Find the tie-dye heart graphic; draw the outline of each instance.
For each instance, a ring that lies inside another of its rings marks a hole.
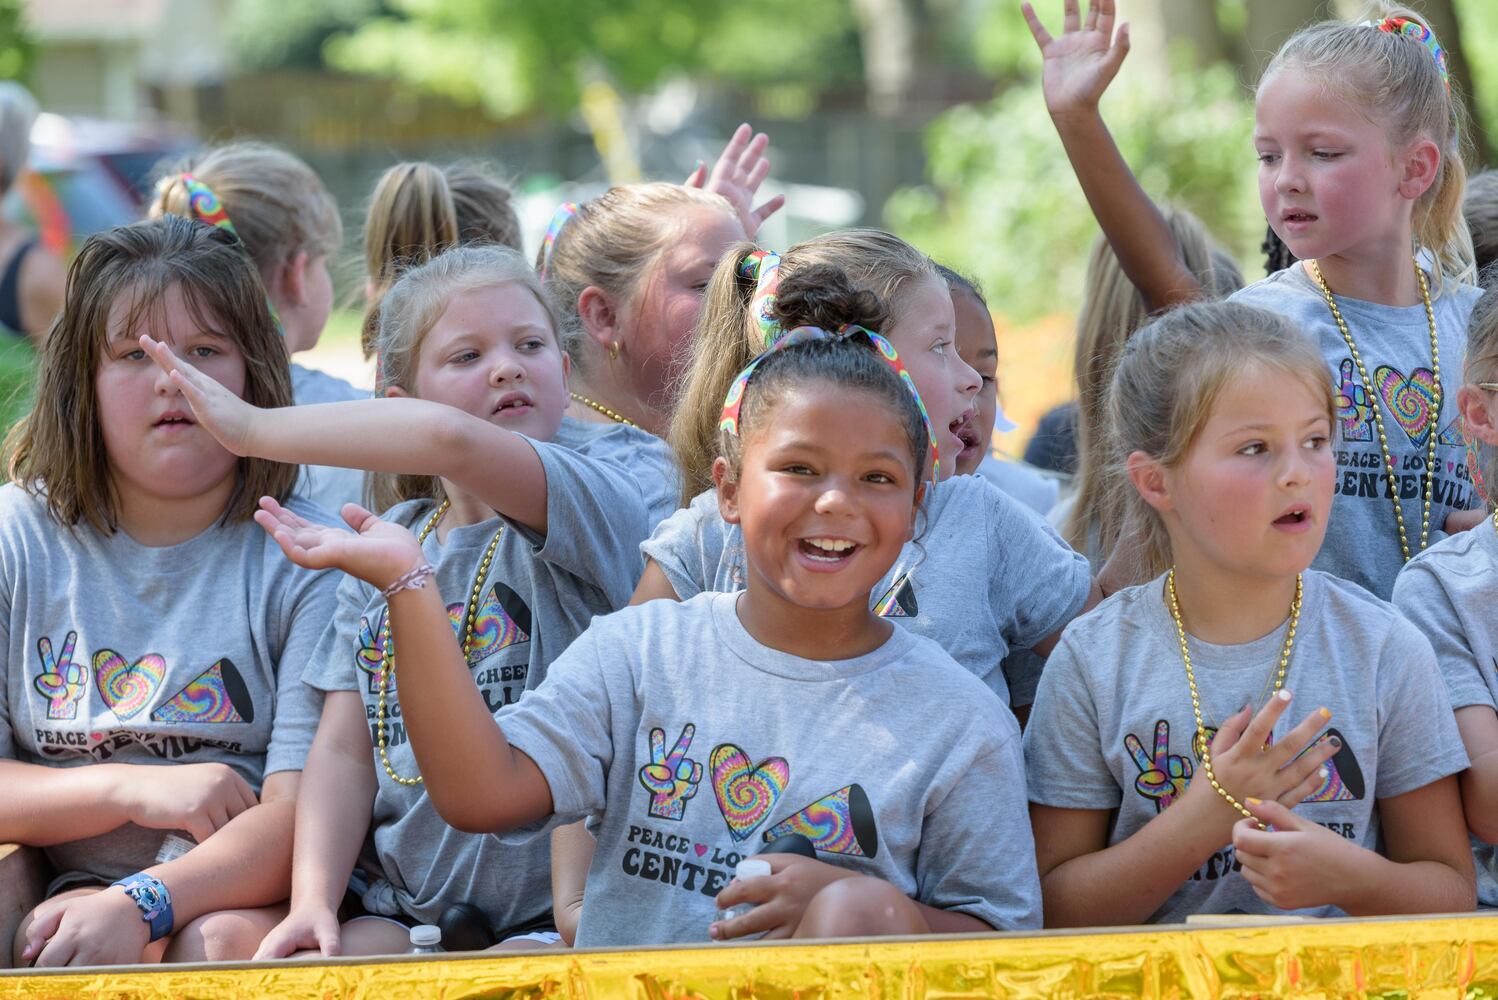
[[[753,766],[744,750],[732,744],[723,744],[714,748],[710,756],[710,770],[714,794],[734,842],[746,840],[766,819],[788,784],[790,776],[789,764],[784,758],[770,757]]]
[[[1435,377],[1430,369],[1418,368],[1408,376],[1389,366],[1378,366],[1374,376],[1386,420],[1391,414],[1416,447],[1424,447],[1438,420]]]
[[[144,655],[133,663],[129,663],[117,652],[105,648],[94,655],[93,664],[97,688],[104,702],[119,719],[128,720],[142,710],[161,684],[166,671],[164,657],[153,653]]]

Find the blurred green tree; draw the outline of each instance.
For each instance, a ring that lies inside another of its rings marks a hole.
[[[1012,87],[988,104],[957,107],[941,116],[926,133],[929,184],[901,190],[886,204],[886,219],[892,228],[933,255],[972,273],[984,284],[993,309],[1020,322],[1042,314],[1072,311],[1080,301],[1087,247],[1098,231],[1046,112],[1038,78]],[[1121,149],[1147,191],[1187,207],[1208,222],[1218,240],[1245,263],[1246,275],[1257,276],[1257,247],[1264,234],[1251,142],[1252,106],[1234,67],[1222,62],[1199,71],[1180,64],[1164,92],[1119,81],[1103,98],[1103,112]]]
[[[593,79],[605,79],[626,94],[642,94],[672,76],[683,74],[759,87],[822,87],[860,74],[857,26],[847,3],[765,0],[752,4],[701,4],[693,0],[637,0],[626,5],[610,0],[387,0],[387,12],[328,39],[323,53],[332,66],[351,71],[394,76],[462,101],[478,103],[501,118],[539,110],[566,112],[576,108],[583,88]]]
[[[0,0],[0,79],[27,80],[34,53],[34,44],[26,28],[24,3],[20,0]]]

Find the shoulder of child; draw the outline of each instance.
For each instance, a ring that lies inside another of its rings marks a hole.
[[[1359,585],[1321,571],[1309,570],[1304,574],[1308,595],[1312,587],[1318,588],[1317,614],[1324,627],[1334,636],[1356,629],[1364,648],[1382,650],[1379,661],[1393,661],[1390,665],[1397,669],[1406,657],[1423,649],[1425,657],[1434,660],[1428,640],[1393,604],[1378,597]]]
[[[1249,305],[1263,305],[1281,302],[1288,298],[1305,298],[1324,304],[1324,299],[1319,290],[1305,273],[1303,268],[1297,263],[1268,275],[1243,287],[1228,297],[1228,301]]]
[[[1396,580],[1395,587],[1397,592],[1401,582],[1423,577],[1462,579],[1478,579],[1498,573],[1498,534],[1494,533],[1491,523],[1485,520],[1472,529],[1448,535],[1411,559],[1401,570]]]

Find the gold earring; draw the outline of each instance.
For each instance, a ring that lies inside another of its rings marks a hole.
[[[617,361],[620,355],[620,345],[618,341],[612,341],[609,345],[609,355],[610,361]]]

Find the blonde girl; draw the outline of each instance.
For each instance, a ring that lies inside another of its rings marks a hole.
[[[7,441],[10,484],[0,488],[0,613],[6,713],[0,734],[0,840],[43,847],[57,874],[46,899],[24,920],[15,940],[16,963],[56,966],[170,961],[243,959],[282,914],[290,884],[293,808],[317,713],[316,695],[299,681],[334,608],[336,577],[300,569],[283,558],[250,520],[258,495],[277,497],[308,517],[317,509],[290,499],[295,467],[231,455],[197,423],[181,394],[140,349],[138,338],[147,332],[194,361],[217,389],[244,405],[286,407],[292,402],[284,343],[272,324],[261,283],[236,240],[221,230],[172,216],[92,236],[71,266],[65,312],[42,346],[34,409]]]
[[[442,167],[425,161],[399,163],[383,172],[371,196],[363,231],[366,309],[360,338],[367,359],[374,357],[379,333],[379,305],[401,274],[458,245],[492,244],[522,249],[522,238],[510,188],[483,168],[459,163]]]
[[[1258,85],[1254,140],[1260,163],[1260,195],[1268,221],[1300,262],[1244,289],[1234,299],[1286,315],[1315,339],[1329,368],[1337,396],[1336,520],[1315,565],[1388,598],[1400,566],[1446,533],[1469,526],[1482,516],[1466,465],[1449,369],[1463,356],[1468,319],[1479,293],[1472,284],[1472,247],[1461,212],[1464,183],[1462,109],[1447,76],[1444,52],[1426,24],[1402,8],[1382,8],[1360,23],[1322,22],[1296,33],[1276,54]]]
[[[623,605],[638,574],[638,545],[646,533],[646,509],[637,482],[622,469],[551,443],[566,405],[568,361],[560,349],[550,306],[525,260],[507,248],[460,246],[405,274],[385,297],[380,315],[381,398],[288,411],[255,409],[227,393],[160,344],[146,342],[206,427],[236,450],[313,462],[340,461],[376,471],[375,493],[390,523],[408,526],[424,552],[422,567],[404,582],[442,596],[442,624],[464,649],[464,696],[491,713],[512,704],[542,681],[551,662],[595,616]],[[337,613],[303,679],[328,694],[309,760],[307,794],[300,801],[290,915],[259,947],[262,958],[315,948],[323,955],[403,952],[411,923],[438,923],[463,932],[465,945],[482,947],[549,926],[547,846],[501,851],[493,841],[452,830],[434,811],[408,738],[410,676],[422,661],[424,637],[389,617],[391,593],[349,577],[340,589]],[[368,826],[380,869],[361,903],[368,915],[340,923],[339,904]],[[268,500],[262,523],[283,517],[305,528],[309,521]],[[373,515],[351,503],[342,514],[360,525]]]
[[[1472,870],[1455,777],[1467,759],[1438,683],[1430,644],[1400,614],[1353,583],[1308,568],[1322,543],[1334,493],[1333,402],[1318,350],[1286,318],[1265,311],[1229,303],[1187,305],[1155,321],[1130,339],[1111,385],[1109,410],[1124,462],[1151,582],[1122,590],[1069,627],[1046,665],[1026,732],[1027,779],[1048,926],[1179,922],[1191,914],[1299,911],[1326,916],[1458,911],[1473,906]]]

